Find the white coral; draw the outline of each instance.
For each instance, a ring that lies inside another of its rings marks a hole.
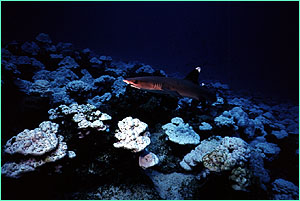
[[[138,119],[134,119],[131,117],[127,117],[121,121],[118,122],[118,124],[119,130],[115,133],[115,137],[120,141],[115,143],[114,142],[114,147],[119,148],[121,147],[127,149],[134,151],[132,152],[137,152],[141,151],[145,149],[145,147],[149,145],[151,141],[149,137],[149,133],[147,132],[146,131],[148,127],[147,123],[142,122]]]
[[[4,164],[1,168],[1,174],[2,174],[8,177],[14,178],[18,178],[23,174],[27,172],[30,172],[35,171],[36,168],[50,162],[54,162],[63,158],[67,155],[67,146],[65,142],[63,142],[64,137],[59,135],[58,138],[59,142],[57,148],[52,152],[48,155],[47,156],[48,153],[44,154],[46,155],[41,157],[43,158],[36,158],[32,157],[28,159],[24,160],[21,161],[17,163],[15,162],[8,162]]]
[[[184,145],[187,144],[199,144],[200,142],[200,137],[193,129],[188,123],[184,123],[183,119],[179,117],[176,117],[171,120],[171,123],[166,124],[162,126],[162,128],[165,132],[165,133],[168,137],[169,140],[176,143]]]
[[[20,133],[16,136],[12,137],[6,144],[5,152],[11,154],[19,153],[25,155],[42,155],[55,149],[58,143],[58,139],[56,136],[56,134],[58,130],[58,124],[50,122],[51,121],[44,121],[38,126],[40,127],[33,130],[31,130],[25,129],[24,131]]]
[[[201,142],[197,147],[184,157],[180,163],[181,167],[188,171],[193,169],[191,168],[195,166],[202,161],[205,167],[212,171],[218,171],[229,170],[236,166],[242,166],[246,162],[247,162],[250,157],[250,150],[248,144],[240,138],[232,137],[226,137],[222,138],[218,136],[216,137],[207,139]]]

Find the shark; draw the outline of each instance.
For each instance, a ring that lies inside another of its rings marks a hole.
[[[128,78],[124,79],[123,81],[128,84],[132,87],[138,89],[153,92],[163,93],[168,94],[172,96],[187,97],[200,101],[205,100],[216,101],[216,94],[203,85],[201,86],[199,85],[198,80],[201,69],[199,66],[192,70],[184,79],[173,78],[169,77],[153,76],[148,76]]]

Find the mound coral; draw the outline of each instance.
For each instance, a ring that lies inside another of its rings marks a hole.
[[[18,135],[11,138],[6,144],[5,152],[11,154],[19,153],[25,155],[32,155],[39,156],[51,151],[56,148],[58,143],[58,139],[56,136],[56,134],[58,130],[58,124],[50,122],[51,121],[45,121],[40,124],[38,129],[30,130],[26,129],[22,132],[18,134]]]
[[[115,137],[120,141],[113,144],[113,146],[117,148],[121,148],[120,147],[131,150],[134,152],[139,152],[143,150],[149,145],[151,141],[149,137],[150,133],[146,131],[148,127],[147,123],[142,122],[138,119],[137,118],[133,119],[132,117],[127,117],[120,121],[118,122],[118,126],[119,130],[115,133]]]
[[[1,168],[1,173],[8,177],[15,178],[19,178],[23,174],[27,172],[31,172],[36,170],[36,168],[50,162],[54,162],[63,158],[68,154],[67,149],[67,144],[63,141],[64,137],[60,135],[56,136],[55,134],[58,129],[58,124],[49,121],[45,121],[40,124],[39,128],[30,131],[27,129],[20,133],[16,136],[12,138],[6,143],[6,147],[5,152],[13,155],[18,154],[26,155],[30,155],[30,157],[26,159],[22,159],[21,161],[10,161],[5,163]],[[74,156],[75,152],[70,154]]]
[[[272,183],[273,189],[272,187],[273,195],[273,199],[280,200],[298,200],[299,198],[299,187],[292,183],[292,182],[279,178],[281,179],[277,179]]]
[[[179,117],[176,117],[171,120],[171,123],[166,124],[162,126],[162,128],[165,132],[168,137],[169,140],[175,143],[182,144],[180,145],[191,144],[199,144],[200,140],[200,137],[193,129],[188,123],[184,123],[183,119]]]
[[[202,141],[193,151],[186,155],[180,163],[181,167],[186,170],[190,170],[200,162],[202,162],[204,166],[211,171],[219,172],[225,170],[230,170],[236,166],[242,166],[244,162],[246,162],[250,156],[250,150],[247,143],[240,138],[232,137],[228,137],[222,138],[217,136],[217,137]]]

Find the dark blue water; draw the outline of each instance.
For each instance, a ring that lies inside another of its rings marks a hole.
[[[113,58],[131,61],[137,60],[164,70],[169,73],[178,73],[182,76],[196,66],[205,64],[201,79],[216,79],[226,82],[233,88],[261,92],[267,96],[292,99],[297,102],[298,98],[298,68],[299,54],[298,47],[299,41],[298,2],[91,2],[87,3],[79,2],[26,2],[3,2],[2,7],[2,43],[13,40],[28,41],[41,32],[48,33],[54,42],[64,41],[73,43],[77,47],[83,48],[87,47],[99,53],[113,56]]]

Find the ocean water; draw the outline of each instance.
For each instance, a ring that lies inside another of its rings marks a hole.
[[[1,149],[1,199],[165,199],[169,200],[188,199],[202,200],[215,199],[299,199],[299,193],[299,36],[299,2],[71,2],[2,2],[1,75],[2,112]],[[191,71],[194,79],[184,79]],[[141,77],[149,77],[145,83]],[[200,74],[195,68],[201,67]],[[134,78],[134,82],[127,78]]]

